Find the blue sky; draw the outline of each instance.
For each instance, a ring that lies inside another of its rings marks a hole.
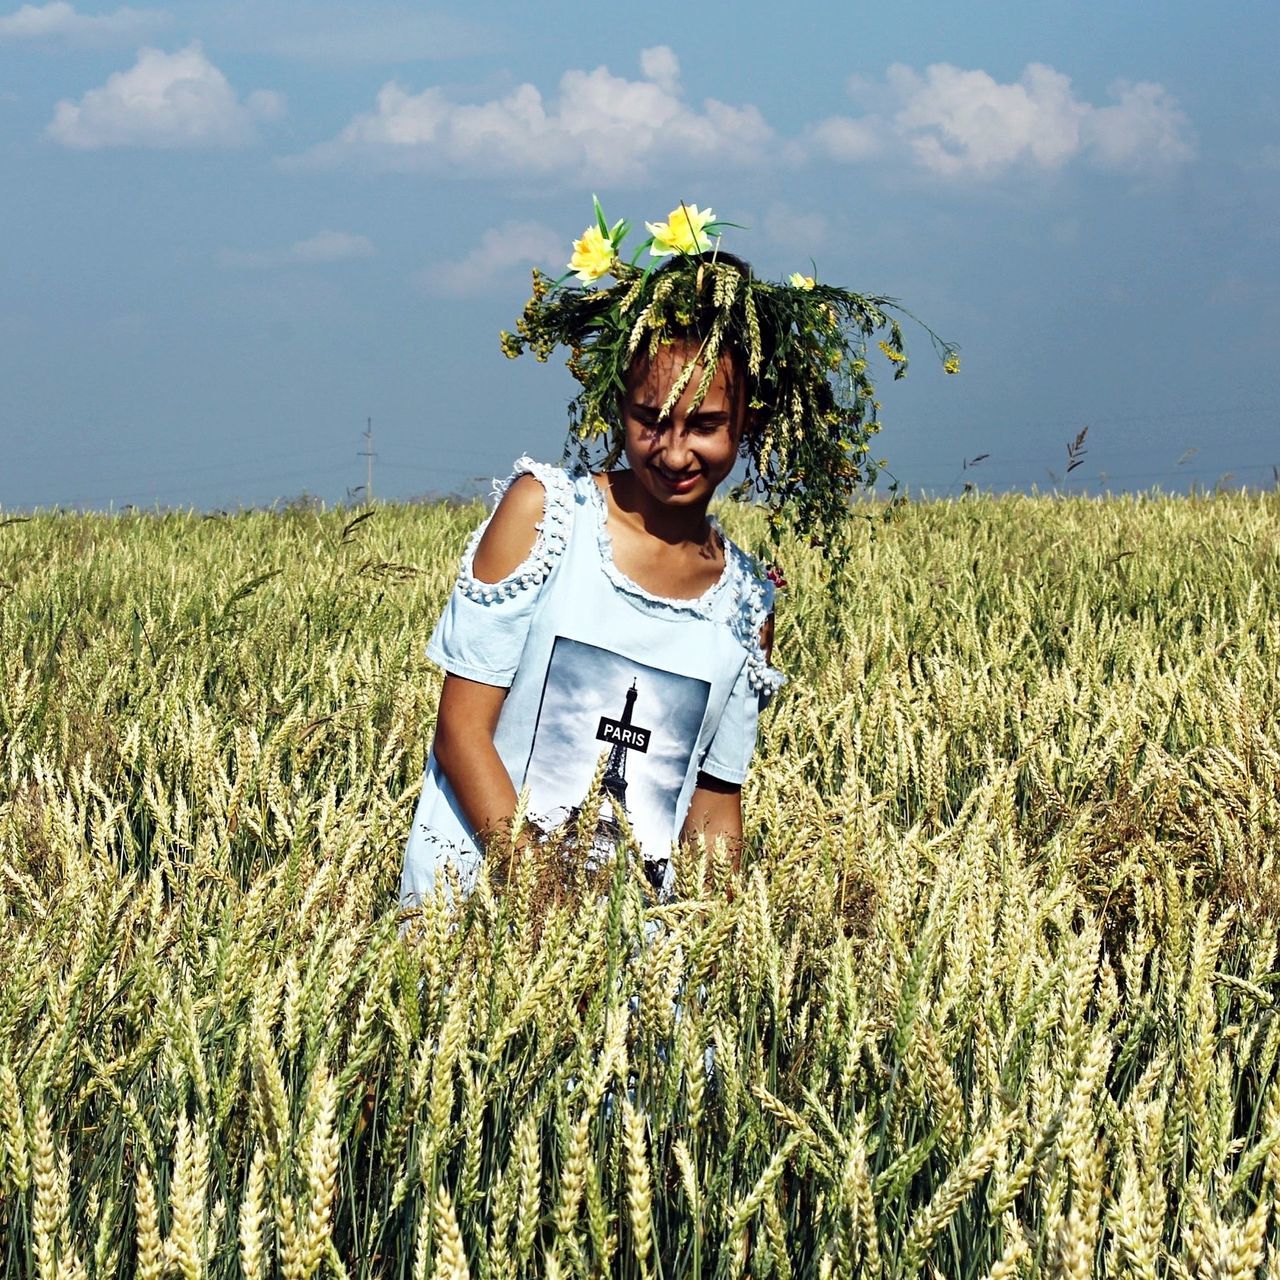
[[[360,432],[373,419],[378,497],[473,491],[521,452],[558,458],[571,382],[563,367],[502,359],[496,337],[521,308],[532,263],[560,270],[598,192],[610,218],[658,219],[682,199],[749,226],[724,242],[775,278],[814,262],[822,279],[899,297],[962,350],[963,375],[946,379],[916,333],[909,379],[885,387],[883,453],[909,490],[1048,486],[1066,471],[1066,443],[1087,425],[1088,454],[1067,482],[1073,490],[1272,482],[1280,444],[1280,93],[1274,86],[1280,5],[1248,0],[1214,10],[1200,3],[810,4],[779,10],[668,3],[443,6],[235,3],[0,3],[0,506],[239,505],[307,493],[339,501],[364,479]]]

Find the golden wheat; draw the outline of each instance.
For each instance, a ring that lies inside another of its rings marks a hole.
[[[677,901],[652,906],[625,862],[602,881],[523,863],[501,892],[484,878],[466,903],[445,892],[402,920],[393,900],[441,678],[421,653],[476,508],[384,508],[356,526],[342,512],[64,516],[0,522],[0,1263],[6,1276],[574,1276],[780,1276],[1274,1275],[1280,1272],[1280,911],[1280,504],[1274,494],[1206,498],[990,499],[908,506],[893,524],[868,527],[841,582],[814,548],[787,545],[777,656],[793,678],[763,720],[757,765],[746,787],[747,853],[735,882],[725,849],[697,844],[676,860]],[[745,544],[763,532],[756,514],[728,513]]]

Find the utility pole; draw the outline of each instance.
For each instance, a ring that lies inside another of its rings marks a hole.
[[[366,497],[366,504],[371,507],[373,503],[373,460],[376,455],[373,450],[373,437],[371,417],[367,419],[367,427],[363,435],[365,442],[365,448],[357,456],[366,457],[367,473],[365,489]]]

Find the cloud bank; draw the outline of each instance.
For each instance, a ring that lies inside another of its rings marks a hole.
[[[920,72],[899,63],[890,67],[880,88],[859,82],[852,87],[857,95],[882,99],[883,111],[861,117],[835,116],[814,125],[806,140],[810,152],[834,161],[855,162],[881,156],[894,148],[904,149],[914,167],[941,178],[993,178],[1015,168],[1052,172],[1080,159],[1103,168],[1139,174],[1170,168],[1194,159],[1195,145],[1189,121],[1167,90],[1157,83],[1118,80],[1109,88],[1114,103],[1095,105],[1075,95],[1069,77],[1044,64],[1030,63],[1016,82],[1001,83],[986,71],[965,69],[941,62]]]
[[[337,136],[293,161],[308,166],[356,165],[459,176],[533,176],[618,185],[643,182],[653,170],[693,162],[727,165],[896,162],[941,179],[992,179],[1012,170],[1054,171],[1077,161],[1136,175],[1174,167],[1195,158],[1195,143],[1189,120],[1160,83],[1115,81],[1107,103],[1092,103],[1077,95],[1069,77],[1042,63],[1030,63],[1016,81],[1000,82],[986,71],[938,63],[921,70],[894,63],[879,82],[856,81],[853,92],[874,108],[861,115],[838,114],[816,121],[790,139],[781,138],[756,106],[708,99],[693,104],[682,87],[678,57],[662,44],[642,51],[638,80],[615,75],[606,67],[565,71],[551,99],[528,82],[488,102],[459,103],[437,85],[415,93],[390,80],[378,92],[374,110],[357,115]]]
[[[265,269],[283,266],[323,264],[362,259],[373,256],[376,250],[371,240],[364,235],[342,231],[323,230],[308,238],[297,241],[284,251],[251,251],[224,249],[219,253],[219,262],[226,267],[249,269]]]
[[[78,43],[93,43],[139,37],[167,24],[171,16],[160,10],[122,7],[109,14],[95,15],[81,14],[66,0],[54,0],[44,5],[25,4],[12,14],[0,16],[0,41],[35,40],[55,40]]]
[[[335,137],[300,158],[310,165],[368,164],[378,168],[439,171],[455,175],[562,175],[600,182],[637,183],[648,177],[649,161],[711,161],[749,164],[762,156],[774,134],[757,108],[732,106],[708,97],[699,108],[687,101],[680,85],[678,58],[667,46],[658,46],[641,52],[641,78],[634,80],[612,74],[607,67],[564,72],[556,98],[547,101],[535,85],[523,83],[503,97],[480,103],[455,103],[438,86],[413,94],[394,81],[382,85],[374,111],[358,115]]]
[[[238,148],[257,141],[259,122],[277,119],[284,113],[284,97],[271,91],[257,90],[241,100],[222,72],[206,58],[198,42],[170,55],[155,48],[141,48],[133,68],[112,74],[102,86],[88,91],[78,102],[60,101],[46,130],[47,137],[61,145],[79,149],[126,147],[171,149],[186,148]]]

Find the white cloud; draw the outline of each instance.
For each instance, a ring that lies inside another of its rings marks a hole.
[[[800,259],[816,253],[827,242],[829,235],[829,226],[826,218],[820,212],[799,210],[777,201],[767,209],[763,223],[763,230],[771,242]],[[797,268],[804,265],[801,260]]]
[[[324,230],[307,239],[293,243],[289,251],[291,260],[299,262],[313,262],[320,263],[370,257],[376,252],[371,241],[365,235]]]
[[[457,103],[438,85],[413,93],[393,80],[382,85],[373,110],[359,114],[334,138],[285,163],[310,167],[349,164],[470,176],[556,176],[600,185],[643,182],[655,168],[694,163],[722,166],[763,161],[864,163],[904,157],[907,163],[936,176],[992,179],[1018,168],[1052,172],[1079,161],[1134,174],[1167,169],[1193,159],[1196,147],[1188,119],[1166,89],[1152,82],[1114,82],[1109,103],[1094,104],[1076,94],[1069,77],[1044,64],[1032,63],[1012,82],[1001,82],[986,71],[938,63],[920,71],[895,63],[878,85],[861,77],[850,78],[849,93],[867,106],[867,114],[820,118],[789,140],[780,140],[755,105],[733,106],[709,97],[699,105],[689,102],[681,83],[679,59],[669,46],[660,45],[641,51],[639,80],[615,75],[606,67],[566,71],[551,98],[528,82],[486,102]]]
[[[1069,78],[1042,64],[1030,64],[1017,83],[1001,84],[985,71],[961,69],[947,64],[930,65],[922,75],[897,63],[887,73],[888,86],[901,103],[893,122],[898,132],[906,138],[919,164],[936,173],[947,175],[967,172],[980,174],[998,171],[1024,160],[1039,168],[1058,168],[1080,150],[1080,122],[1090,108],[1073,97]]]
[[[458,297],[482,292],[495,283],[514,273],[515,269],[536,266],[549,268],[558,275],[570,251],[563,235],[538,222],[508,221],[501,226],[484,231],[478,245],[457,261],[432,264],[421,273],[420,282],[427,291],[438,295]]]
[[[686,101],[679,87],[679,61],[670,49],[661,45],[641,53],[642,79],[630,80],[613,74],[605,67],[564,72],[556,99],[548,102],[533,84],[520,84],[506,96],[479,103],[454,103],[438,86],[413,94],[391,81],[378,92],[375,111],[356,116],[334,140],[316,147],[301,160],[311,164],[368,163],[393,170],[442,169],[454,174],[541,175],[564,173],[598,182],[640,182],[647,176],[649,160],[741,163],[756,160],[772,138],[772,131],[755,106],[736,107],[707,98],[699,110]]]
[[[1100,163],[1107,167],[1125,171],[1161,169],[1190,161],[1196,155],[1189,119],[1166,90],[1159,84],[1149,82],[1131,83],[1121,80],[1110,86],[1110,93],[1119,101],[1113,106],[1093,108],[1085,122],[1085,140]]]
[[[843,162],[855,163],[877,156],[884,148],[884,126],[875,116],[856,119],[834,115],[818,122],[809,129],[807,150],[815,150],[828,158]]]
[[[661,45],[642,50],[640,57],[641,72],[645,79],[653,83],[666,93],[677,96],[680,92],[679,73],[679,61],[673,50],[669,46]]]
[[[226,267],[252,269],[265,269],[291,265],[323,264],[372,257],[376,251],[372,241],[364,235],[341,231],[323,230],[308,238],[297,241],[284,251],[251,251],[224,249],[219,254],[219,262]]]
[[[876,155],[883,139],[904,147],[917,166],[940,177],[995,177],[1016,167],[1053,171],[1081,158],[1108,169],[1139,173],[1168,168],[1191,160],[1196,152],[1189,122],[1168,91],[1158,84],[1118,81],[1110,87],[1115,103],[1099,107],[1075,95],[1069,77],[1044,64],[1030,63],[1016,82],[1001,83],[986,71],[939,63],[920,72],[899,63],[889,67],[879,97],[888,106],[884,116],[831,117],[810,129],[807,148],[834,160],[855,162]],[[868,84],[859,78],[849,86],[856,97],[870,98]]]
[[[140,49],[134,67],[111,75],[103,86],[90,90],[77,102],[61,100],[46,131],[51,139],[70,148],[90,149],[121,146],[155,148],[230,148],[248,145],[256,140],[258,121],[278,119],[285,109],[283,96],[263,89],[249,94],[242,102],[221,71],[208,60],[197,42],[171,55],[153,48]]]
[[[93,15],[79,13],[67,0],[53,0],[43,5],[25,4],[13,13],[0,16],[0,40],[58,40],[80,43],[88,43],[135,38],[167,24],[171,17],[162,10],[122,7],[109,14]]]

